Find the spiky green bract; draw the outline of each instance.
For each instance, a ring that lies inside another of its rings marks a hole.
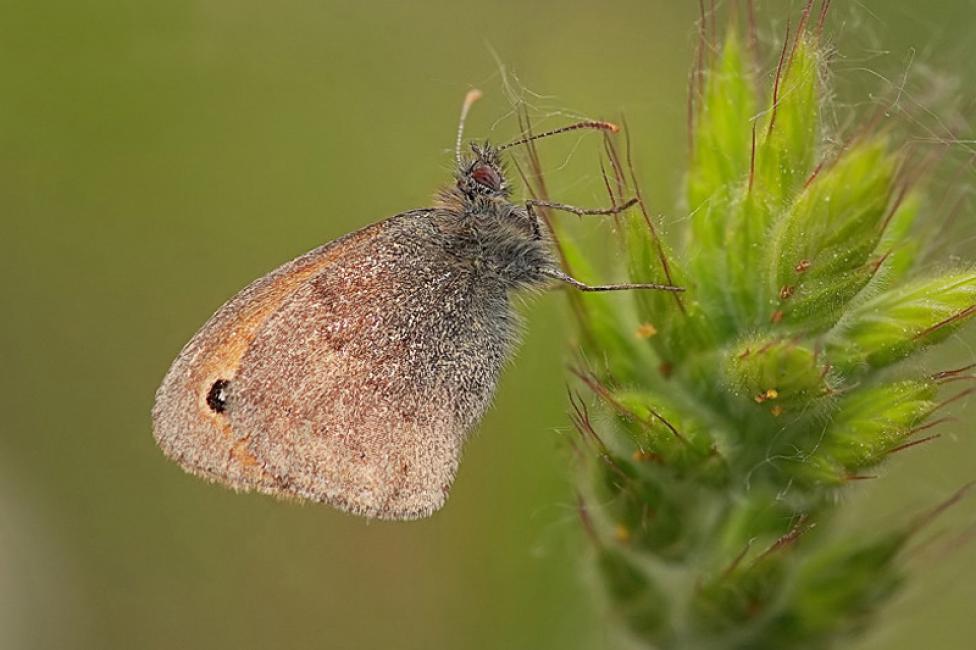
[[[628,264],[633,281],[677,283],[688,290],[680,294],[642,292],[634,294],[636,318],[620,312],[620,300],[596,296],[580,308],[584,360],[576,376],[600,405],[601,416],[591,415],[577,401],[577,422],[593,452],[581,494],[597,546],[598,566],[620,624],[650,648],[695,649],[824,649],[866,628],[871,615],[902,581],[898,560],[910,525],[854,539],[833,528],[833,515],[853,481],[874,476],[887,457],[926,439],[949,396],[939,397],[942,375],[915,363],[893,366],[960,329],[976,311],[976,271],[965,266],[921,273],[914,268],[919,244],[912,230],[927,208],[921,192],[906,185],[896,137],[860,132],[842,147],[828,148],[821,117],[826,78],[817,41],[805,31],[785,46],[777,78],[764,101],[758,101],[740,37],[734,30],[694,86],[697,98],[686,194],[688,230],[683,248],[672,250],[657,238],[645,213],[627,216]]]

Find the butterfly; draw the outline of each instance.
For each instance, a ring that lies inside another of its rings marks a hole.
[[[611,123],[587,121],[525,138],[501,147],[472,144],[468,155],[461,155],[465,117],[480,93],[471,90],[463,103],[455,150],[457,166],[454,183],[440,193],[432,207],[404,212],[345,235],[289,262],[249,285],[223,305],[184,346],[158,389],[152,415],[155,439],[163,452],[190,473],[238,489],[327,503],[338,509],[366,517],[401,520],[426,517],[444,505],[458,468],[464,441],[489,406],[503,366],[516,347],[520,322],[510,303],[513,293],[563,284],[585,292],[633,289],[680,291],[678,287],[654,284],[586,285],[562,271],[556,258],[552,238],[535,208],[554,208],[584,214],[615,214],[634,202],[603,210],[587,210],[536,200],[513,202],[501,159],[503,150],[535,139],[580,128],[614,130]]]

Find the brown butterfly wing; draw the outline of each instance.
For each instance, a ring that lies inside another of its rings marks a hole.
[[[391,220],[362,246],[344,248],[335,260],[300,287],[267,319],[241,359],[236,379],[229,386],[228,414],[233,430],[245,436],[247,448],[284,491],[362,515],[403,520],[428,515],[442,505],[453,480],[466,433],[487,409],[513,328],[504,288],[465,260],[452,257],[434,214],[413,213]]]
[[[161,448],[188,471],[234,487],[309,498],[366,516],[400,519],[424,516],[441,507],[454,476],[464,437],[486,409],[515,328],[503,288],[465,260],[452,257],[436,213],[421,211],[393,217],[312,251],[255,282],[222,307],[185,347],[160,386],[153,414],[155,436]],[[224,382],[219,410],[207,401],[217,381]]]
[[[206,401],[212,387],[219,380],[232,381],[236,378],[242,358],[265,321],[292,295],[310,279],[335,262],[345,250],[362,248],[385,226],[383,222],[365,228],[316,249],[286,264],[251,284],[220,308],[186,345],[170,368],[157,392],[153,412],[154,435],[161,449],[189,472],[240,489],[258,489],[268,492],[280,492],[280,482],[267,472],[234,431],[226,414],[215,411]]]

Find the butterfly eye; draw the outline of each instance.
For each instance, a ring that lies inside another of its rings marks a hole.
[[[486,165],[480,165],[471,172],[471,177],[479,184],[495,191],[500,191],[502,180],[499,174],[492,168]]]
[[[206,404],[216,413],[222,413],[226,410],[227,396],[227,389],[230,382],[224,379],[217,379],[210,388],[206,397]]]

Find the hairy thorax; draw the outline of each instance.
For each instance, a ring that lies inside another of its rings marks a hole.
[[[545,225],[524,207],[499,198],[478,197],[474,200],[449,195],[450,200],[444,201],[431,217],[436,228],[443,236],[438,243],[481,282],[490,282],[493,278],[506,291],[540,288],[548,281],[538,270],[553,267],[556,263],[552,250],[552,242]]]

